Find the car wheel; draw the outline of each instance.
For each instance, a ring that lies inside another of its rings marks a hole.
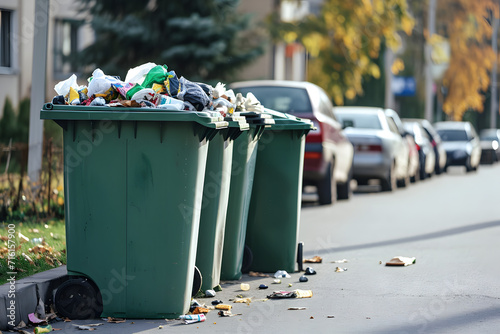
[[[337,184],[337,199],[342,200],[346,200],[350,198],[352,194],[351,182],[352,178],[352,165],[349,171],[347,181],[344,183]]]
[[[406,174],[402,179],[397,180],[397,185],[399,188],[403,188],[407,187],[410,183],[410,178],[408,170]]]
[[[334,166],[332,162],[328,166],[326,174],[324,178],[317,184],[318,198],[320,205],[325,205],[332,204],[337,196],[337,188],[334,176]]]
[[[425,169],[426,161],[425,156],[422,162],[419,167],[419,174],[420,180],[425,180],[427,176],[426,170]]]
[[[381,180],[381,185],[382,191],[387,192],[393,191],[397,186],[397,181],[395,175],[395,168],[394,163],[393,161],[390,168],[386,177],[386,178]]]
[[[472,171],[474,170],[471,164],[471,158],[472,157],[468,156],[466,161],[465,164],[466,171],[467,173]]]

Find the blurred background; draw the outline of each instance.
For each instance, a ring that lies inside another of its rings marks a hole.
[[[47,102],[57,94],[52,90],[55,84],[75,73],[79,84],[86,84],[93,70],[100,67],[106,74],[124,77],[129,69],[147,62],[168,65],[169,69],[193,81],[202,81],[210,84],[258,79],[309,81],[321,86],[330,97],[334,106],[370,106],[392,108],[403,118],[424,118],[432,122],[448,120],[468,120],[479,130],[498,127],[497,51],[499,4],[496,0],[313,0],[205,0],[177,1],[49,0],[48,22],[44,15],[36,10],[36,0],[0,0],[0,170],[4,208],[7,201],[22,201],[23,178],[27,170],[31,92],[41,90]],[[49,215],[61,206],[60,194],[54,192],[62,183],[62,130],[51,121],[44,124],[42,171],[38,189],[44,199],[40,210]],[[48,26],[45,88],[33,84],[33,65],[41,53],[33,47],[37,30]]]

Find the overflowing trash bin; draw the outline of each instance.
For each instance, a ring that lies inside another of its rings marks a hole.
[[[246,245],[248,246],[252,261],[249,265],[249,270],[263,272],[274,272],[279,269],[294,273],[297,256],[297,250],[302,191],[302,181],[305,138],[308,132],[314,128],[311,120],[298,118],[292,115],[266,110],[267,114],[272,115],[274,124],[267,128],[259,141],[257,158],[255,164],[255,170],[246,233]]]
[[[249,131],[249,126],[244,117],[240,116],[224,118],[229,123],[228,128],[221,131],[210,141],[209,145],[203,192],[203,198],[201,208],[201,213],[196,261],[196,266],[200,271],[202,280],[201,285],[201,291],[218,288],[220,281],[221,267],[224,238],[228,205],[232,163],[233,159],[233,142],[245,131]]]
[[[274,122],[271,116],[257,112],[251,111],[242,114],[250,125],[250,129],[242,134],[234,141],[233,148],[233,157],[230,181],[230,192],[227,212],[220,278],[223,280],[235,280],[241,278],[242,274],[242,267],[244,262],[245,246],[246,228],[254,175],[258,142],[266,126],[270,126]]]
[[[54,120],[63,128],[66,231],[67,237],[67,268],[70,279],[56,292],[56,306],[58,312],[76,319],[88,316],[140,318],[171,318],[188,312],[191,298],[203,186],[209,141],[229,124],[224,119],[205,112],[171,110],[159,111],[139,108],[115,109],[107,107],[91,107],[45,104],[41,112],[41,118]]]

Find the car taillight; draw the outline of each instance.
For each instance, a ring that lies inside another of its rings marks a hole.
[[[356,145],[356,150],[360,152],[382,152],[382,146],[380,145]]]
[[[421,149],[420,145],[416,144],[416,147],[417,151],[420,151]]]
[[[436,147],[437,144],[436,144],[435,140],[432,140],[431,145],[432,143],[432,147]]]
[[[321,159],[322,155],[321,152],[305,152],[304,157],[306,159]]]
[[[318,122],[313,120],[313,125],[315,128],[315,129],[310,131],[306,137],[306,141],[310,143],[313,142],[322,142],[322,133],[320,125]]]

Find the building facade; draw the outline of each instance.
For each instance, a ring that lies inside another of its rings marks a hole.
[[[35,0],[0,0],[0,114],[2,113],[5,100],[8,96],[16,108],[21,100],[30,97],[31,89],[43,89],[43,87],[31,87],[33,58],[37,56],[37,50],[33,49],[35,30],[43,28],[47,24],[45,16],[40,13],[35,13]],[[47,71],[45,92],[46,100],[50,101],[55,94],[53,90],[54,85],[61,80],[65,79],[75,72],[71,60],[76,54],[93,40],[93,34],[78,6],[75,1],[67,0],[50,0],[50,9],[48,25]]]

